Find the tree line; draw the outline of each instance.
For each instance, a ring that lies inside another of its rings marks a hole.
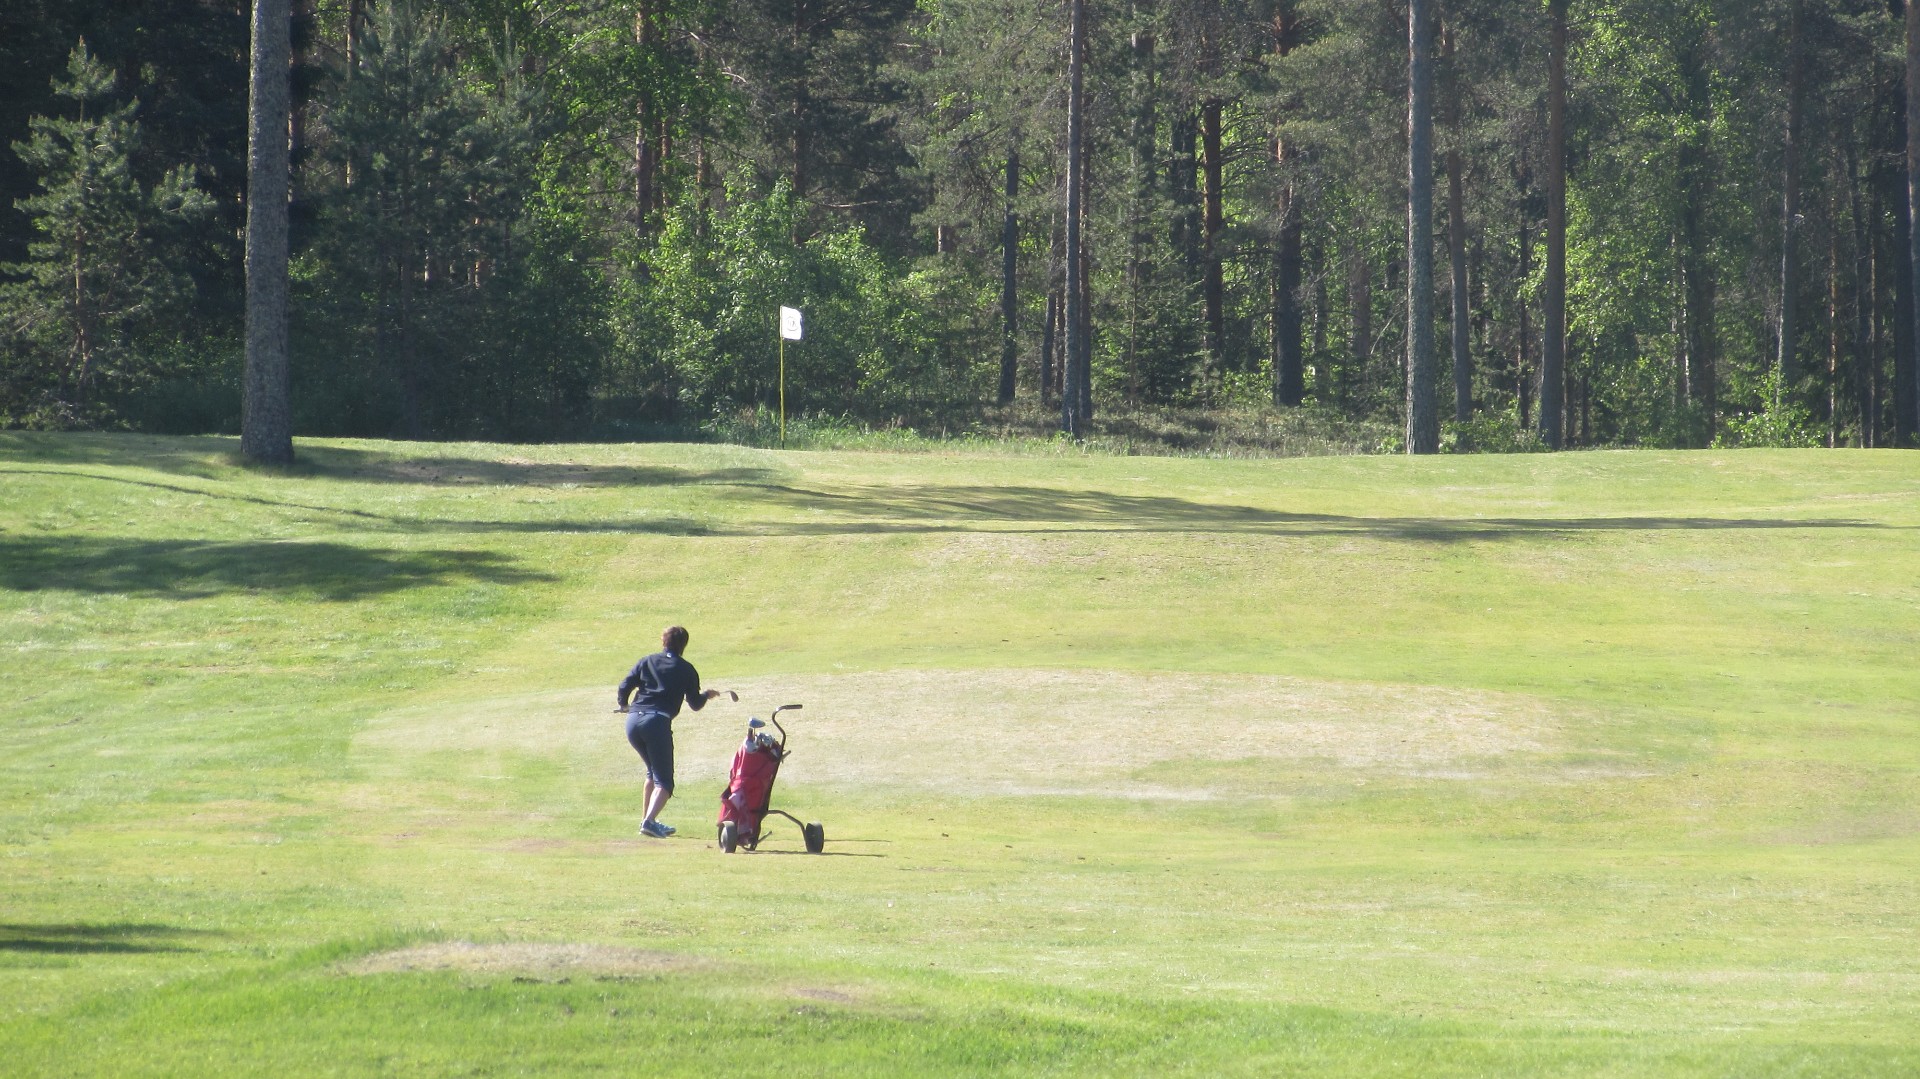
[[[348,0],[20,1],[0,24],[0,423],[231,430],[261,402],[285,400],[281,426],[309,433],[546,439],[678,433],[776,399],[776,307],[807,309],[809,339],[788,355],[790,405],[874,423],[922,423],[1040,405],[1072,436],[1091,432],[1097,409],[1254,406],[1395,423],[1409,452],[1603,445],[1907,445],[1920,427],[1913,214],[1916,12],[1893,0]],[[263,266],[283,248],[286,326],[243,330],[248,260]],[[287,349],[284,391],[247,392],[247,355]],[[249,140],[249,64],[286,98]],[[252,222],[262,151],[284,152],[283,191],[259,186]]]

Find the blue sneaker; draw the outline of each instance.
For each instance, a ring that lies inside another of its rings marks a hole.
[[[641,831],[644,835],[655,838],[665,838],[675,834],[675,829],[656,821],[642,822]]]

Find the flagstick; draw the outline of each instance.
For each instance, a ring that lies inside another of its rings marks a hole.
[[[783,332],[780,340],[779,351],[779,442],[783,449],[785,444],[784,428],[785,424],[784,364],[784,346],[785,336]]]

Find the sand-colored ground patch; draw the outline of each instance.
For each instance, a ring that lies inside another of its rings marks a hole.
[[[654,975],[698,966],[696,960],[666,952],[596,944],[542,943],[503,943],[485,944],[459,941],[416,945],[371,955],[342,965],[343,972],[356,975],[449,971],[504,975],[545,980],[579,977],[615,978]]]
[[[793,752],[782,779],[854,787],[892,786],[1001,794],[1208,794],[1202,781],[1157,782],[1153,766],[1181,762],[1276,761],[1434,776],[1475,774],[1497,758],[1548,753],[1556,747],[1564,720],[1545,701],[1521,695],[1269,676],[1063,670],[974,671],[916,670],[772,677],[727,683],[743,697],[738,705],[723,701],[674,721],[679,779],[704,785],[722,778],[750,714],[766,716],[777,703],[802,702],[804,711],[786,716]],[[605,687],[476,699],[457,711],[412,709],[376,717],[356,740],[356,752],[390,757],[426,752],[558,754],[577,759],[580,767],[626,777],[639,769]]]

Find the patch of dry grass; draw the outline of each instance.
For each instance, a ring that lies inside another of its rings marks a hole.
[[[377,953],[341,965],[342,972],[354,975],[448,971],[512,976],[541,981],[556,981],[569,978],[615,978],[649,976],[698,967],[698,960],[666,952],[600,944],[523,942],[484,944],[462,941],[419,944]]]
[[[1305,762],[1410,775],[1466,775],[1498,758],[1536,757],[1556,751],[1564,720],[1547,701],[1517,694],[1267,676],[1038,669],[987,671],[920,670],[826,674],[733,682],[743,701],[684,714],[675,722],[678,778],[706,782],[723,776],[748,714],[766,715],[776,703],[804,703],[803,712],[785,717],[795,753],[782,778],[848,788],[901,787],[950,792],[1164,796],[1175,791],[1131,777],[1176,760]],[[454,715],[416,708],[377,717],[359,737],[355,747],[370,754],[511,751],[581,758],[578,765],[606,775],[627,775],[639,767],[623,745],[623,717],[609,708],[605,687],[481,700]],[[1179,792],[1191,797],[1210,794],[1183,782]]]

